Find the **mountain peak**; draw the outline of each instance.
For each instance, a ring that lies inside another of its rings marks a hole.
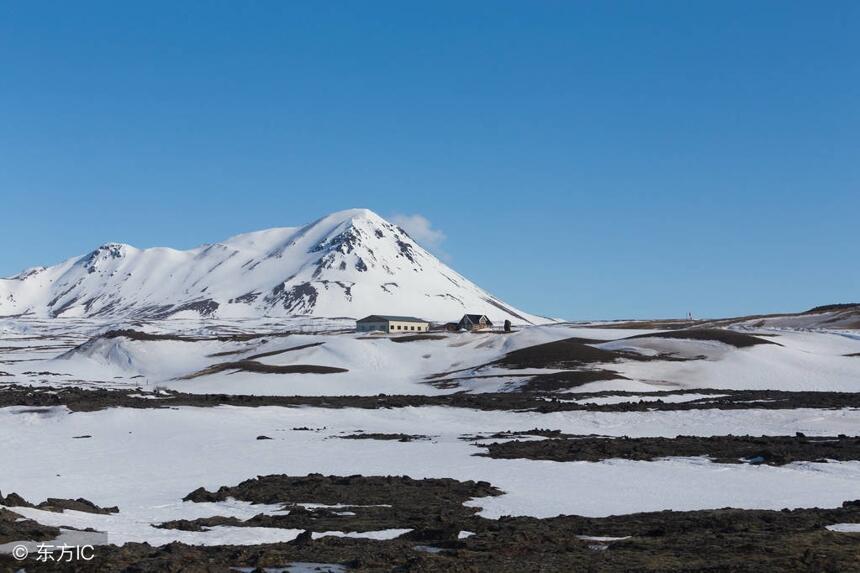
[[[349,209],[333,212],[313,222],[310,226],[316,226],[363,225],[367,224],[380,225],[387,223],[385,219],[370,209],[362,208]]]
[[[376,221],[383,221],[383,218],[372,210],[365,208],[353,208],[334,212],[328,215],[328,217],[344,219],[366,219]]]
[[[451,269],[410,238],[406,232],[367,208],[337,211],[304,226],[277,228],[237,235],[221,242],[186,251],[158,248],[140,250],[121,243],[106,243],[85,256],[40,271],[38,284],[19,276],[0,281],[0,315],[31,313],[42,316],[104,316],[128,318],[159,318],[190,315],[229,317],[251,317],[297,315],[362,317],[371,314],[421,315],[434,320],[455,321],[467,312],[486,314],[494,320],[510,319],[515,322],[538,322],[542,319],[522,312],[498,300]]]

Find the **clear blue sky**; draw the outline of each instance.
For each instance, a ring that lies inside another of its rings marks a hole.
[[[511,303],[534,312],[571,318],[719,315],[789,310],[860,298],[860,2],[844,2],[534,2],[479,2],[0,2],[0,275],[10,275],[27,266],[52,264],[108,241],[187,248],[249,230],[305,223],[333,210],[368,206],[384,216],[421,214],[448,237],[440,247],[454,268]]]

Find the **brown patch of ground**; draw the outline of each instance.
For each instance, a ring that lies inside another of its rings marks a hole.
[[[590,365],[611,363],[623,360],[648,361],[684,361],[689,359],[677,357],[669,354],[662,354],[651,356],[633,352],[601,349],[591,345],[600,343],[611,342],[606,340],[600,341],[574,337],[519,349],[508,353],[502,358],[489,364],[471,368],[471,370],[491,365],[500,366],[513,369],[538,368],[555,369],[575,369]],[[436,374],[433,378],[442,377],[455,372]]]
[[[641,392],[626,392],[610,391],[578,393],[574,396],[537,392],[468,393],[460,392],[443,395],[303,396],[264,396],[221,394],[196,394],[168,391],[147,394],[139,388],[133,391],[68,387],[36,387],[11,385],[0,387],[0,407],[19,406],[34,408],[64,406],[73,411],[94,411],[114,407],[141,408],[159,408],[184,406],[207,407],[227,405],[245,407],[279,406],[286,407],[304,406],[328,408],[357,408],[370,409],[433,406],[487,410],[528,410],[542,413],[564,411],[602,411],[606,412],[694,410],[705,409],[781,409],[814,408],[825,409],[860,408],[860,393],[803,391],[698,389],[649,392],[648,396],[659,398],[652,401],[640,401]],[[587,403],[587,399],[606,397],[631,396],[634,400],[605,404]],[[663,396],[682,396],[686,394],[706,395],[686,402],[664,402],[658,399]]]
[[[45,541],[56,538],[60,532],[58,528],[42,525],[32,520],[24,518],[20,515],[4,508],[0,508],[0,544],[4,544],[17,541]],[[2,565],[2,560],[3,556],[0,555],[0,565]],[[14,571],[18,569],[8,569]]]
[[[563,369],[598,363],[611,363],[621,358],[622,354],[617,352],[595,348],[581,342],[577,339],[571,338],[528,347],[510,352],[493,364],[516,369],[535,368]]]
[[[556,373],[542,374],[534,376],[518,390],[528,392],[557,392],[561,390],[565,390],[598,381],[618,379],[628,379],[613,370],[579,370],[577,371],[564,371]]]
[[[590,364],[614,362],[623,358],[638,360],[651,360],[656,358],[633,353],[611,351],[595,348],[589,345],[605,342],[600,340],[575,337],[514,350],[498,360],[484,364],[468,366],[464,368],[431,374],[425,380],[437,380],[461,373],[469,374],[439,382],[444,384],[451,381],[482,377],[474,373],[488,366],[499,366],[512,369],[537,368],[558,369],[575,368]]]
[[[682,339],[712,341],[718,341],[739,348],[744,348],[764,344],[779,344],[773,341],[748,334],[731,330],[717,329],[685,329],[668,332],[662,332],[637,335],[625,338],[622,340],[630,340],[642,338],[659,338]]]
[[[61,512],[67,509],[77,511],[98,514],[105,514],[116,513],[120,510],[116,507],[101,507],[84,498],[71,499],[53,498],[48,498],[44,501],[38,504],[33,504],[13,492],[4,497],[0,493],[0,505],[15,507],[26,507],[55,512]]]
[[[265,357],[281,354],[292,351],[319,346],[325,344],[325,342],[315,342],[285,349],[270,351],[249,356],[244,359],[249,360],[254,360]],[[230,350],[218,352],[207,355],[207,357],[218,357],[242,354],[250,350],[246,348],[239,348],[241,349]]]
[[[835,311],[850,310],[855,309],[860,310],[860,303],[839,303],[835,304],[832,304],[817,306],[800,314],[814,314]]]
[[[223,489],[252,500],[281,501],[286,498],[318,503],[354,503],[389,502],[392,508],[350,506],[350,515],[332,515],[329,508],[300,511],[284,516],[257,516],[243,523],[224,517],[169,524],[183,528],[206,527],[219,524],[246,525],[252,522],[278,527],[299,526],[307,531],[293,542],[262,545],[204,547],[174,543],[161,547],[138,544],[98,547],[94,561],[53,565],[51,571],[228,571],[231,567],[282,568],[296,562],[339,564],[349,571],[381,573],[469,572],[518,573],[525,571],[560,572],[687,572],[710,573],[792,571],[833,573],[855,571],[860,560],[860,535],[827,531],[828,524],[860,522],[860,501],[847,502],[834,509],[756,510],[722,509],[684,512],[666,511],[593,518],[567,515],[546,519],[507,516],[497,520],[485,519],[459,507],[464,495],[496,493],[492,486],[452,480],[440,485],[439,480],[413,480],[407,483],[403,478],[314,476],[304,478],[270,476]],[[414,530],[390,541],[326,537],[314,540],[308,531],[365,531],[382,524]],[[0,568],[18,569],[21,565],[7,556],[0,556]],[[588,539],[583,536],[619,538],[615,540]],[[475,533],[459,540],[461,530]],[[395,493],[408,495],[402,504]]]
[[[629,329],[662,330],[667,330],[689,328],[705,322],[701,320],[671,319],[655,319],[653,320],[620,320],[606,323],[577,325],[583,328],[604,329],[614,329],[625,330]]]
[[[458,531],[452,524],[472,521],[479,508],[465,507],[463,503],[472,498],[499,495],[503,493],[486,482],[462,481],[445,478],[413,479],[407,476],[324,476],[319,473],[301,477],[279,475],[265,476],[245,481],[233,487],[223,487],[213,493],[201,488],[184,497],[185,501],[199,502],[220,501],[230,498],[262,504],[279,504],[290,513],[273,515],[260,514],[246,521],[221,516],[191,520],[177,520],[160,524],[161,528],[197,531],[219,525],[230,525],[244,527],[274,527],[315,531],[369,531],[394,528],[433,531],[436,539],[456,540]],[[319,504],[338,507],[306,507],[302,504]]]
[[[216,364],[180,378],[178,380],[187,380],[231,370],[256,373],[275,374],[327,374],[347,372],[347,369],[326,366],[314,365],[273,365],[265,364],[246,359],[246,360],[233,361]]]
[[[760,326],[764,324],[766,319],[776,318],[793,317],[830,312],[841,313],[835,317],[833,321],[845,321],[851,317],[854,312],[860,311],[860,304],[850,303],[819,306],[803,312],[791,312],[771,314],[756,314],[724,318],[688,320],[684,319],[627,320],[620,320],[607,323],[578,325],[575,326],[585,328],[610,329],[644,329],[671,330],[703,326],[717,328],[728,326],[739,323],[750,323],[754,321],[759,321],[756,325]],[[843,322],[843,328],[860,328],[860,319],[856,322]]]
[[[634,460],[649,461],[665,457],[683,457],[706,456],[716,463],[749,463],[779,466],[798,461],[860,460],[860,437],[850,437],[762,436],[728,436],[708,437],[680,436],[673,438],[650,437],[642,438],[617,438],[582,436],[564,436],[541,440],[521,441],[517,440],[483,445],[488,451],[479,455],[502,459],[527,459],[561,461],[589,461],[594,462],[616,458]]]
[[[32,376],[70,376],[70,374],[64,373],[58,373],[47,371],[24,371],[21,375]]]
[[[390,340],[396,343],[401,343],[418,341],[427,340],[438,340],[448,338],[444,335],[422,334],[417,335],[410,335],[391,337]]]
[[[414,435],[399,433],[387,433],[359,432],[359,433],[337,436],[342,439],[353,439],[364,440],[362,439],[407,442],[419,440],[430,440],[429,436],[423,435]]]
[[[211,358],[233,355],[242,354],[248,351],[248,349],[237,349],[235,350],[231,350],[218,352],[206,355]]]
[[[380,504],[404,506],[447,504],[460,504],[473,497],[494,496],[503,493],[486,482],[460,481],[447,478],[437,478],[413,479],[407,476],[325,476],[321,474],[310,474],[306,476],[271,475],[247,480],[235,486],[223,486],[213,493],[201,487],[185,496],[182,501],[203,502],[224,501],[228,498],[263,504],[289,503],[294,504],[310,502],[332,505],[342,503],[346,500],[356,505],[375,505]]]
[[[326,343],[324,342],[314,342],[284,349],[265,352],[252,355],[243,360],[256,360],[262,358],[300,350],[320,346]]]
[[[291,332],[278,332],[247,334],[241,333],[228,335],[214,336],[184,336],[172,334],[162,334],[150,333],[129,329],[118,329],[109,331],[94,338],[117,338],[121,337],[133,340],[148,341],[157,341],[164,340],[188,342],[213,341],[229,342],[238,341],[246,341],[263,338],[270,338],[291,336]]]

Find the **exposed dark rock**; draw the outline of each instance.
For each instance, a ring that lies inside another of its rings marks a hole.
[[[417,440],[429,440],[430,438],[425,435],[414,435],[399,433],[359,433],[337,436],[342,439],[352,439],[361,440],[365,439],[372,440],[383,440],[405,442],[409,442]]]
[[[269,475],[247,480],[233,487],[224,486],[212,493],[201,487],[187,495],[182,501],[202,502],[223,501],[229,498],[256,503],[268,504],[287,503],[296,504],[310,502],[330,505],[339,504],[410,506],[421,506],[416,501],[426,501],[429,496],[438,503],[461,504],[471,498],[500,495],[501,491],[486,482],[466,481],[462,482],[448,478],[413,479],[407,476],[325,476],[321,474],[309,474],[305,476]]]
[[[645,461],[674,456],[683,457],[706,456],[716,463],[747,463],[779,466],[798,461],[818,461],[835,460],[839,461],[860,460],[860,437],[820,437],[810,438],[803,436],[728,436],[707,437],[683,436],[672,438],[651,437],[641,438],[620,438],[577,436],[552,437],[546,440],[510,441],[483,445],[488,451],[479,455],[504,459],[527,459],[561,461],[599,461],[615,458]]]
[[[235,298],[229,300],[230,303],[237,303],[248,304],[252,303],[260,296],[261,292],[249,292],[245,294]]]
[[[344,254],[348,254],[354,251],[362,242],[363,236],[361,231],[354,226],[350,225],[347,229],[326,241],[322,241],[310,249],[311,252],[328,251],[336,251]]]
[[[44,510],[58,512],[65,510],[70,510],[98,514],[107,514],[116,513],[120,510],[115,506],[109,507],[101,507],[84,498],[70,499],[48,498],[47,500],[37,505],[36,508]]]
[[[312,534],[311,530],[306,530],[301,533],[290,543],[296,546],[304,546],[308,545],[313,541]]]
[[[521,391],[530,392],[540,391],[555,392],[577,387],[590,383],[598,381],[618,379],[628,379],[613,370],[596,369],[594,370],[562,371],[563,372],[536,375],[531,378],[520,389]]]
[[[0,508],[0,545],[20,541],[47,541],[55,538],[61,533],[58,528],[39,524],[35,521],[24,518],[18,514],[4,508]],[[13,568],[5,569],[3,559],[9,557],[0,555],[0,569],[11,571],[18,571],[19,569]],[[0,501],[3,505],[22,506],[18,503],[7,503]]]
[[[804,312],[803,314],[814,314],[835,311],[850,310],[855,309],[860,310],[860,303],[839,303],[837,304],[831,304],[818,306]]]
[[[0,493],[0,504],[9,507],[26,507],[55,512],[61,512],[65,509],[96,514],[107,514],[116,513],[120,510],[116,507],[101,507],[84,498],[70,499],[54,498],[50,498],[38,504],[34,504],[29,502],[14,492],[4,497]]]
[[[210,502],[233,498],[254,503],[281,504],[290,513],[273,515],[261,514],[244,521],[220,516],[193,520],[178,520],[160,524],[162,528],[196,531],[220,525],[229,525],[245,527],[272,527],[318,531],[371,531],[394,528],[451,531],[457,522],[471,522],[479,509],[463,506],[464,502],[472,498],[499,495],[500,491],[486,482],[462,481],[445,478],[415,480],[406,476],[324,476],[317,473],[302,477],[284,476],[264,476],[243,482],[234,487],[222,487],[216,493],[199,488],[185,497],[185,501]],[[322,504],[323,507],[303,507],[304,503]],[[324,507],[337,504],[337,508]]]
[[[182,381],[231,370],[267,374],[329,374],[347,372],[347,369],[335,367],[315,365],[296,364],[290,365],[273,365],[256,362],[252,360],[241,360],[216,364],[180,378]]]
[[[218,302],[210,299],[205,299],[186,303],[172,308],[171,310],[162,316],[158,316],[155,318],[165,318],[184,311],[193,311],[205,317],[212,316],[220,306]]]
[[[9,507],[35,507],[35,506],[16,493],[14,492],[4,496],[0,492],[0,504]]]
[[[73,411],[91,411],[114,407],[137,408],[158,408],[182,406],[207,407],[225,405],[249,407],[272,406],[306,406],[330,408],[361,408],[372,409],[429,406],[442,406],[483,410],[525,410],[537,412],[582,411],[622,412],[635,411],[668,411],[714,409],[743,409],[860,408],[860,393],[828,392],[824,391],[794,392],[771,390],[736,390],[714,389],[674,390],[648,393],[653,397],[695,394],[695,398],[684,402],[640,401],[638,393],[610,391],[578,393],[573,397],[542,392],[456,393],[441,395],[307,396],[268,396],[217,394],[192,394],[172,391],[157,394],[158,400],[131,395],[126,390],[94,389],[64,386],[60,387],[34,387],[14,385],[0,387],[0,407],[25,406],[36,408],[64,405]],[[634,397],[632,401],[616,401],[604,404],[588,403],[588,399],[609,396],[618,397],[627,395]]]
[[[627,572],[725,573],[786,571],[839,573],[857,570],[860,555],[858,534],[830,532],[827,525],[860,522],[860,501],[847,501],[841,507],[830,509],[758,510],[720,509],[682,512],[664,511],[595,518],[568,516],[541,519],[526,517],[503,517],[495,521],[470,514],[455,513],[437,522],[420,517],[415,523],[400,520],[400,526],[414,530],[396,539],[386,541],[325,537],[310,541],[310,532],[322,529],[308,526],[297,542],[240,546],[192,546],[176,543],[158,547],[137,543],[100,547],[93,562],[52,565],[51,571],[227,571],[232,567],[281,568],[296,562],[341,564],[348,570],[375,572],[466,572],[521,573],[525,571],[560,572],[587,571],[598,573]],[[330,517],[323,513],[297,511],[296,523],[317,517],[323,527],[340,518],[340,530],[364,531],[360,524],[376,520],[372,513]],[[21,565],[7,556],[0,556],[0,568],[17,570]],[[618,541],[596,542],[578,536],[618,537]],[[228,518],[207,518],[211,523],[236,524]],[[475,534],[464,539],[456,539],[454,532],[471,531]],[[429,545],[446,551],[423,552],[418,545]],[[432,503],[434,496],[423,497],[418,503]],[[405,520],[411,514],[394,515]],[[350,530],[351,519],[358,525]]]
[[[184,336],[172,334],[162,334],[150,333],[129,329],[121,329],[117,330],[112,330],[95,337],[91,341],[100,338],[108,339],[121,337],[133,340],[148,341],[160,341],[164,340],[188,342],[210,341],[233,342],[240,342],[269,337],[283,337],[290,336],[291,332],[278,332],[247,334],[234,334],[222,336]]]
[[[628,337],[623,340],[629,340],[643,338],[663,338],[696,340],[717,341],[739,348],[743,348],[765,344],[779,344],[771,340],[736,331],[721,329],[701,329],[691,328],[666,332],[650,333]]]
[[[47,371],[25,371],[21,374],[29,376],[70,376],[70,374],[64,373],[58,373]]]
[[[573,368],[591,364],[604,363],[611,363],[625,356],[621,353],[595,348],[575,338],[570,338],[519,349],[509,353],[494,363],[510,368],[537,368],[560,369]]]
[[[394,336],[390,338],[391,341],[397,343],[402,343],[418,341],[425,340],[438,340],[448,338],[444,335],[422,334],[418,335],[410,335]]]
[[[272,304],[280,303],[287,311],[298,314],[310,311],[315,307],[318,296],[318,290],[309,283],[305,282],[293,286],[287,289],[285,282],[274,288],[271,295],[266,300]]]
[[[326,343],[324,342],[316,342],[314,343],[310,343],[284,349],[255,354],[247,357],[246,360],[255,360],[266,357],[283,354],[289,352],[320,346]]]
[[[100,262],[124,257],[124,246],[116,243],[109,243],[99,247],[87,255],[83,262],[83,267],[91,274],[97,271]]]
[[[399,250],[399,254],[404,257],[412,263],[417,264],[416,256],[414,250],[411,245],[398,238],[397,237],[396,242]]]

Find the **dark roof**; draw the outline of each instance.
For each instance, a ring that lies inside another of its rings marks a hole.
[[[388,321],[411,322],[429,322],[419,318],[407,316],[385,315],[370,315],[359,320],[356,322],[373,322]]]
[[[475,314],[465,314],[462,320],[461,318],[461,322],[462,321],[467,318],[472,322],[475,323],[479,323],[481,319],[482,318],[486,318],[487,322],[490,322],[489,318],[485,315]]]

